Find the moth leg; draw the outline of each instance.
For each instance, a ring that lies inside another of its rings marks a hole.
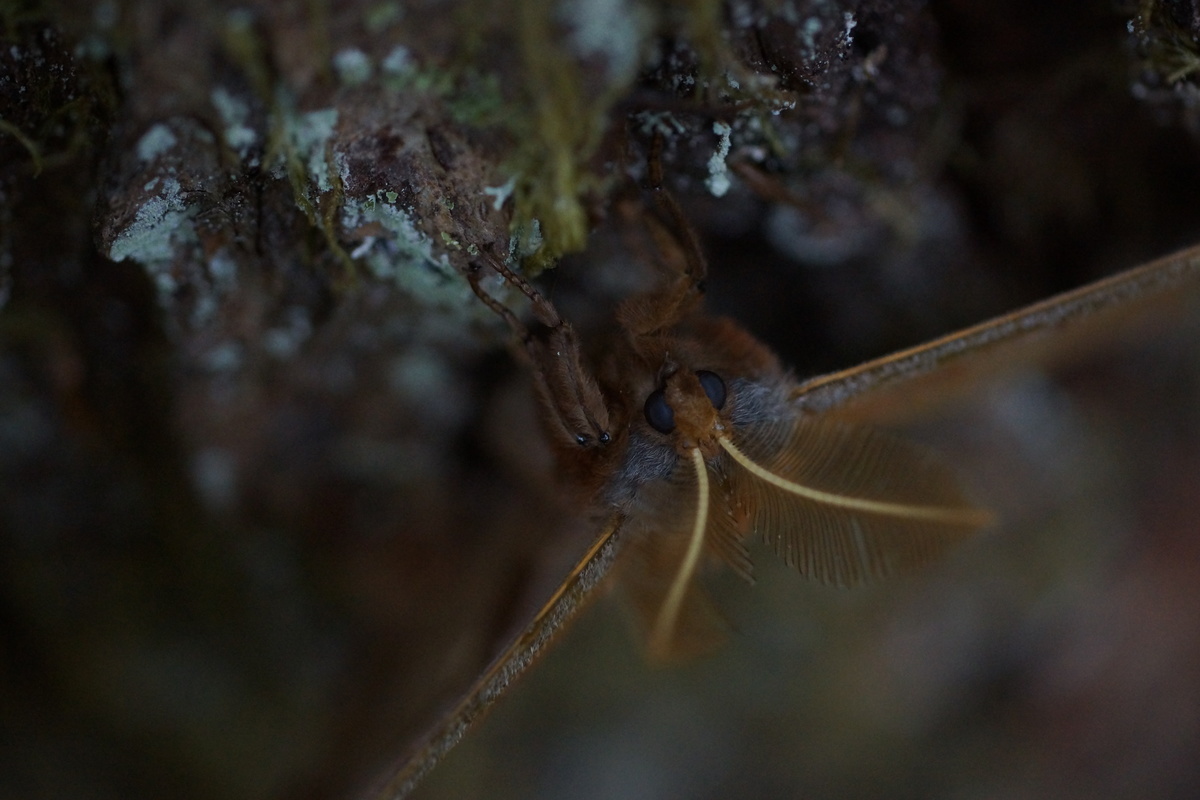
[[[659,228],[659,235],[671,236],[671,241],[682,253],[685,263],[683,275],[692,285],[692,289],[701,296],[704,292],[707,273],[707,264],[694,229],[686,218],[674,197],[663,185],[662,148],[663,140],[661,134],[655,137],[649,159],[649,187],[656,205],[670,221],[674,231],[669,232],[663,227]],[[667,242],[662,242],[662,248],[669,246]]]
[[[489,294],[482,287],[480,281],[483,264],[473,261],[469,266],[466,276],[473,292],[485,305],[504,320],[524,344],[531,336],[528,330],[515,314],[506,306]]]
[[[589,447],[606,444],[611,440],[609,415],[607,405],[595,379],[583,365],[582,352],[575,330],[558,313],[553,304],[524,279],[493,255],[487,254],[485,258],[488,266],[529,299],[537,327],[532,329],[524,325],[512,311],[486,292],[480,284],[481,263],[473,262],[467,276],[471,289],[485,304],[504,319],[521,340],[533,372],[536,391],[543,406],[549,413],[550,426],[559,442],[578,447]]]
[[[764,200],[777,205],[786,205],[796,209],[816,224],[823,226],[830,223],[829,215],[821,204],[802,197],[783,183],[776,177],[769,174],[756,165],[739,160],[730,162],[730,168],[748,188]]]
[[[618,319],[637,347],[640,339],[651,338],[665,334],[697,309],[704,295],[707,265],[696,235],[675,199],[664,186],[661,155],[663,139],[661,135],[655,135],[648,158],[648,192],[653,201],[654,213],[640,215],[640,221],[648,233],[657,254],[657,261],[671,273],[671,277],[656,289],[629,298],[618,308]]]

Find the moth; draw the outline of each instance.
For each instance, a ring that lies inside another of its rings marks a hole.
[[[721,624],[696,583],[706,558],[723,563],[749,582],[753,570],[745,540],[757,535],[801,575],[846,586],[921,564],[990,520],[989,514],[968,504],[949,468],[916,446],[868,428],[819,420],[793,403],[796,385],[772,353],[732,320],[703,315],[701,304],[706,267],[686,228],[680,230],[679,270],[655,290],[629,298],[617,309],[618,334],[594,369],[585,361],[575,331],[540,293],[500,259],[490,258],[487,267],[528,297],[539,325],[531,331],[481,287],[482,265],[470,277],[472,287],[521,337],[561,468],[588,506],[619,521],[623,543],[619,580],[632,598],[645,629],[650,659],[663,662],[704,652],[720,640]],[[670,237],[660,221],[648,220],[659,241]]]
[[[989,514],[967,502],[952,472],[927,451],[869,428],[830,422],[833,409],[865,418],[887,416],[899,389],[907,399],[930,391],[945,397],[1007,363],[1052,360],[1060,353],[1114,334],[1113,322],[1171,302],[1187,305],[1200,275],[1200,246],[928,343],[834,374],[796,384],[769,351],[733,322],[700,313],[705,267],[687,227],[679,238],[683,255],[660,288],[627,300],[617,311],[620,335],[597,365],[586,362],[575,330],[540,293],[499,258],[488,256],[467,277],[479,297],[519,333],[563,470],[600,513],[595,541],[524,631],[511,642],[372,796],[382,798],[404,797],[579,611],[616,564],[642,618],[652,658],[663,660],[708,649],[719,638],[720,622],[695,582],[706,559],[723,563],[745,578],[752,576],[746,540],[757,534],[801,574],[833,583],[851,584],[924,563],[991,520]],[[528,297],[536,324],[528,328],[482,285],[492,271]],[[680,215],[669,198],[661,201],[671,218]],[[651,223],[654,236],[670,236],[659,223]]]

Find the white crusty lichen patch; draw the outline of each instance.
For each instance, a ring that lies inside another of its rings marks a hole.
[[[710,192],[717,197],[722,197],[729,189],[731,184],[728,174],[728,169],[726,161],[731,147],[731,126],[721,121],[713,122],[713,132],[720,137],[716,150],[709,160],[708,165],[709,174],[705,183]]]
[[[176,146],[178,140],[169,127],[161,122],[150,127],[142,136],[136,146],[136,152],[140,162],[149,162],[166,153]]]
[[[302,346],[313,334],[313,323],[308,309],[298,305],[287,309],[280,324],[267,330],[262,337],[263,349],[277,359],[285,360],[296,355]]]
[[[160,292],[169,292],[175,290],[175,281],[170,272],[169,268],[179,248],[198,243],[194,221],[196,208],[187,202],[176,178],[155,178],[145,185],[147,191],[158,191],[136,210],[133,221],[115,236],[109,250],[108,257],[114,261],[133,260],[143,265],[154,280]]]
[[[559,6],[559,16],[570,31],[570,39],[574,49],[584,59],[601,56],[606,64],[607,77],[613,84],[623,84],[633,79],[642,63],[643,55],[642,51],[653,22],[648,11],[639,4],[623,0],[564,0]]]
[[[333,65],[341,83],[346,86],[356,86],[364,83],[371,78],[373,66],[369,57],[362,50],[355,48],[346,48],[335,54],[333,58]]]
[[[351,256],[365,264],[375,279],[392,283],[416,298],[424,305],[454,306],[461,305],[469,291],[466,284],[456,272],[445,252],[436,252],[434,239],[426,234],[416,225],[411,210],[397,204],[398,196],[395,192],[381,191],[365,198],[347,198],[343,208],[342,223],[346,230],[383,230],[383,235],[374,234],[366,236],[360,245],[352,251]],[[454,237],[442,237],[444,245],[451,246]]]
[[[224,127],[222,133],[227,145],[236,152],[242,160],[252,166],[257,166],[257,158],[251,159],[251,151],[258,139],[258,133],[249,125],[250,111],[248,104],[219,85],[212,91],[210,99],[221,118]]]
[[[297,112],[291,109],[289,99],[280,98],[276,124],[280,126],[284,144],[292,155],[303,165],[309,184],[322,194],[330,191],[333,187],[333,180],[330,168],[331,156],[330,144],[338,122],[338,112],[336,107],[305,112]],[[287,169],[282,157],[280,161],[273,166],[274,177],[284,177]]]
[[[515,189],[518,179],[518,175],[513,175],[504,184],[497,186],[484,186],[483,191],[484,195],[492,198],[492,206],[494,210],[500,211],[505,203],[512,195]]]

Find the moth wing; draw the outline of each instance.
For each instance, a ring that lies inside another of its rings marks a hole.
[[[731,469],[731,491],[747,505],[751,530],[758,532],[784,561],[805,575],[828,583],[851,585],[922,565],[991,520],[991,515],[969,504],[954,473],[923,447],[869,428],[801,417],[756,425],[723,444],[742,469]]]
[[[698,543],[707,561],[720,560],[730,563],[741,575],[749,576],[750,565],[748,552],[738,538],[715,533],[714,512],[724,514],[724,490],[712,493],[721,499],[709,500],[707,473],[700,479],[694,465],[683,459],[669,479],[642,486],[634,509],[628,514],[624,528],[619,577],[646,637],[649,659],[660,664],[684,660],[711,652],[724,643],[729,627],[697,579],[704,565],[689,570],[689,550],[698,534],[704,540]],[[701,531],[696,529],[702,503],[706,510]]]
[[[710,552],[722,561],[739,577],[752,586],[755,582],[752,559],[744,541],[752,524],[749,506],[745,499],[735,493],[735,486],[730,480],[730,470],[738,468],[727,458],[723,458],[709,466],[715,484],[712,494],[708,519],[709,531],[707,542]]]
[[[591,546],[524,630],[514,637],[454,705],[447,709],[371,795],[376,798],[405,798],[523,673],[530,668],[565,628],[596,595],[608,576],[619,551],[618,540],[623,537],[624,517],[614,514],[602,521],[598,535]]]

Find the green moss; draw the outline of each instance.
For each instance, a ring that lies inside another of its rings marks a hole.
[[[313,226],[320,231],[330,251],[344,267],[340,282],[347,285],[353,282],[355,275],[354,262],[339,243],[336,216],[344,200],[344,180],[347,167],[333,150],[332,141],[338,118],[336,107],[306,112],[297,112],[288,93],[280,87],[272,115],[267,160],[276,172],[283,172],[289,181],[298,208],[303,211]]]
[[[450,96],[454,89],[456,78],[454,73],[448,70],[420,66],[413,58],[408,48],[397,44],[381,62],[381,76],[384,87],[396,92],[411,92],[429,94],[442,98]]]
[[[117,103],[107,67],[81,57],[79,48],[64,37],[40,2],[0,1],[0,138],[12,138],[27,152],[34,174],[38,174],[47,166],[61,165],[90,150],[94,144],[104,138],[111,112]]]
[[[41,148],[27,135],[19,127],[0,117],[0,135],[6,135],[15,139],[29,154],[34,167],[34,176],[40,174],[44,165],[41,153]]]
[[[504,100],[500,87],[498,75],[467,71],[459,79],[446,98],[447,109],[455,121],[461,124],[484,127],[499,123],[504,117]]]
[[[226,14],[222,38],[222,44],[230,57],[242,70],[260,101],[269,106],[273,101],[277,88],[273,79],[270,61],[266,53],[266,44],[261,38],[255,27],[253,13],[239,8]]]
[[[742,72],[727,45],[724,34],[724,3],[720,0],[684,0],[680,4],[677,24],[700,58],[699,72],[702,80],[713,84],[728,70],[733,69],[738,72]]]
[[[340,245],[334,221],[343,200],[344,165],[333,150],[332,142],[338,119],[336,107],[302,112],[296,108],[295,99],[289,88],[275,82],[264,42],[255,29],[249,12],[235,11],[227,14],[223,42],[230,56],[242,69],[259,99],[269,110],[265,163],[277,177],[286,177],[290,184],[296,204],[323,237],[330,251],[344,267],[343,282],[348,283],[354,280],[353,261]],[[225,125],[225,139],[245,161],[257,135],[248,125],[249,105],[221,89],[214,91],[212,100]],[[314,62],[328,65],[328,40],[321,22],[327,10],[323,3],[310,3]]]
[[[1157,75],[1165,84],[1170,85],[1190,80],[1200,72],[1200,43],[1189,29],[1176,18],[1172,5],[1158,0],[1143,0],[1139,5],[1139,15],[1129,23],[1129,32],[1138,37],[1144,67]]]
[[[514,186],[514,226],[530,226],[536,219],[542,232],[541,246],[530,257],[527,265],[533,272],[552,263],[563,254],[583,249],[589,229],[583,198],[601,189],[603,180],[585,169],[607,125],[607,110],[624,85],[588,86],[578,58],[559,34],[552,5],[542,0],[519,0],[516,18],[518,52],[522,60],[528,114],[511,119],[508,124],[522,144],[508,166],[516,178]]]
[[[406,47],[397,44],[378,64],[378,81],[395,92],[427,94],[440,101],[456,123],[479,128],[502,128],[516,145],[501,169],[508,182],[490,192],[498,207],[511,198],[514,238],[528,257],[526,267],[534,272],[585,246],[590,227],[588,205],[607,194],[620,176],[596,173],[590,164],[611,122],[610,113],[615,103],[626,95],[651,50],[652,36],[663,29],[679,31],[692,39],[713,81],[736,67],[721,34],[724,7],[716,0],[693,0],[668,8],[643,0],[517,0],[501,14],[467,3],[459,58],[446,65],[420,64]],[[509,43],[517,63],[498,72],[480,59],[493,53],[496,36]],[[373,7],[370,18],[380,17],[379,30],[396,18],[391,5]],[[721,187],[722,169],[714,170],[714,186]]]
[[[723,38],[724,6],[719,0],[692,0],[670,5],[630,0],[517,0],[502,24],[507,27],[521,64],[519,93],[508,101],[507,112],[493,113],[519,145],[503,166],[511,185],[514,236],[523,252],[535,241],[539,243],[525,261],[532,273],[555,262],[561,255],[584,248],[589,230],[588,204],[607,195],[620,176],[596,173],[590,165],[609,126],[612,108],[627,92],[652,51],[652,36],[661,31],[676,31],[689,40],[700,57],[700,86],[721,86],[720,92],[771,104],[774,99],[767,87],[745,75]],[[723,152],[730,146],[727,134],[718,134],[719,165],[715,161],[711,181],[715,192],[727,189]],[[696,91],[701,103],[708,91]]]
[[[512,227],[509,243],[509,250],[511,255],[520,260],[525,261],[531,258],[542,249],[544,241],[539,220],[535,218],[526,222],[519,222]]]
[[[297,189],[304,193],[310,193],[310,187],[315,187],[317,192],[326,193],[332,191],[333,183],[330,170],[332,159],[331,141],[338,121],[338,112],[336,108],[331,108],[299,113],[290,108],[290,104],[280,104],[284,106],[279,121],[284,142],[285,160],[289,162],[289,174],[292,170],[291,160],[296,159],[300,172]]]

